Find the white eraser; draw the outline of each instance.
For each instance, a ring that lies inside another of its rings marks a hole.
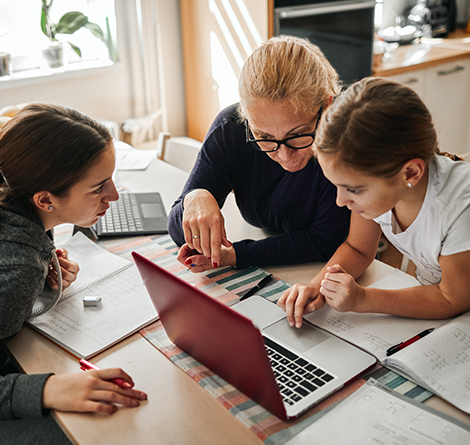
[[[92,306],[96,306],[100,303],[101,299],[101,297],[97,296],[84,296],[83,299],[83,303],[85,307]]]

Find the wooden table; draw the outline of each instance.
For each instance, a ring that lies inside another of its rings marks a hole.
[[[93,358],[93,362],[102,367],[121,367],[133,377],[137,388],[146,392],[150,398],[138,408],[131,409],[122,407],[112,416],[94,414],[54,413],[57,419],[72,441],[83,445],[106,444],[120,445],[139,444],[165,445],[169,443],[181,445],[213,444],[260,445],[261,441],[211,395],[165,357],[138,333]],[[80,372],[77,360],[66,352],[28,327],[24,327],[15,337],[5,342],[20,367],[28,374],[49,372],[60,373]],[[156,161],[144,172],[118,172],[117,181],[136,192],[160,190],[167,212],[179,194],[188,174],[162,161]],[[233,240],[248,236],[255,239],[264,236],[263,231],[252,227],[243,222],[231,196],[224,211],[226,217],[228,237]],[[316,263],[297,266],[275,267],[267,269],[289,283],[307,282],[323,265]],[[391,267],[375,260],[359,281],[363,285],[371,284],[392,271]],[[450,414],[470,424],[470,417],[434,396],[429,404]]]

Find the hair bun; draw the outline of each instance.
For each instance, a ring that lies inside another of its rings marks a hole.
[[[438,149],[437,154],[439,155],[447,157],[453,160],[454,161],[464,161],[464,158],[460,155],[455,154],[446,152],[444,151],[439,151]]]

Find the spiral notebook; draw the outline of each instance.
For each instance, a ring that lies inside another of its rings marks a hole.
[[[57,305],[50,311],[27,322],[30,326],[77,357],[87,359],[110,347],[159,318],[143,284],[135,264],[103,249],[90,240],[83,233],[78,232],[63,246],[69,251],[69,258],[78,263],[80,268],[77,280],[63,293]],[[84,296],[97,296],[101,299],[97,306],[91,307],[85,306],[83,300]]]

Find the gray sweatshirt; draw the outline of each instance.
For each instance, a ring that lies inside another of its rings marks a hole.
[[[7,203],[0,203],[0,340],[11,336],[20,331],[25,321],[29,316],[35,300],[44,287],[49,265],[54,247],[51,234],[45,232],[42,222],[29,202],[21,202],[14,200]],[[51,374],[35,375],[9,374],[0,377],[0,420],[21,419],[46,416],[48,412],[42,409],[42,394],[45,382]],[[3,360],[0,352],[0,369]]]

